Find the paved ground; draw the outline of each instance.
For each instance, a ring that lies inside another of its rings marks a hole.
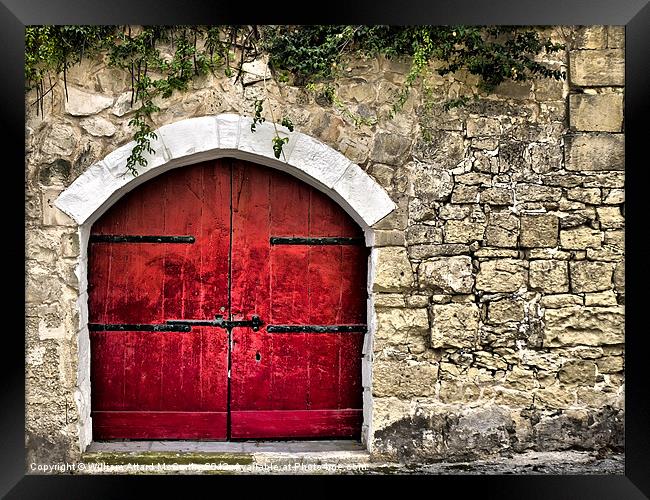
[[[613,454],[605,457],[583,451],[547,452],[531,452],[473,462],[422,464],[377,463],[372,461],[360,443],[348,441],[256,442],[227,443],[217,442],[164,441],[93,443],[84,455],[83,464],[76,472],[84,474],[474,474],[624,474],[624,454]]]

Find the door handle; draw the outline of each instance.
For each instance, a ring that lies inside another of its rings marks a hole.
[[[250,320],[225,320],[222,315],[216,315],[214,320],[171,319],[166,321],[167,324],[174,325],[202,326],[207,326],[218,327],[226,329],[230,329],[234,327],[250,327],[254,331],[258,331],[260,327],[264,324],[258,315],[252,315]]]

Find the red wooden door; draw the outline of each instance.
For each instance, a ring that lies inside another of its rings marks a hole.
[[[89,252],[89,293],[93,432],[95,439],[130,438],[153,439],[269,439],[359,436],[362,418],[361,353],[365,328],[367,250],[363,245],[362,232],[339,206],[323,194],[286,174],[243,161],[222,159],[171,171],[141,186],[121,199],[93,227]],[[255,314],[262,320],[262,328],[253,328],[250,321]]]

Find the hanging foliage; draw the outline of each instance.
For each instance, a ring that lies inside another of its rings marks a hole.
[[[67,70],[84,58],[104,54],[109,66],[127,70],[131,78],[131,106],[138,106],[129,122],[134,132],[135,145],[127,161],[127,170],[137,176],[139,166],[146,166],[146,153],[154,153],[150,142],[156,138],[150,117],[160,109],[153,103],[156,97],[167,98],[177,91],[185,91],[194,77],[217,71],[243,84],[244,64],[266,54],[275,77],[282,82],[293,78],[293,83],[319,95],[322,100],[337,107],[357,125],[372,125],[372,120],[352,114],[338,98],[331,82],[341,75],[341,63],[345,57],[358,55],[395,57],[410,56],[411,67],[392,105],[392,116],[401,110],[415,84],[437,62],[437,72],[443,75],[463,69],[479,77],[479,90],[489,92],[506,80],[521,81],[536,77],[564,79],[564,73],[537,61],[539,54],[558,52],[563,46],[542,38],[537,31],[520,27],[430,26],[360,26],[344,25],[308,26],[248,26],[84,26],[31,26],[26,28],[25,78],[27,91],[35,90],[37,112],[43,113],[43,100],[62,79],[67,97]],[[264,119],[263,98],[254,102],[252,132]],[[285,141],[276,133],[272,146],[275,156],[280,159]],[[466,104],[468,98],[461,97],[447,104],[446,109]],[[292,131],[294,126],[288,117],[283,117],[281,123]],[[173,50],[171,56],[162,56],[161,47]]]

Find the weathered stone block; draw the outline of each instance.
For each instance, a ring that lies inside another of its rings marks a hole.
[[[513,204],[514,200],[514,195],[513,191],[509,188],[499,187],[492,187],[480,192],[480,203],[483,203],[491,205],[509,205]]]
[[[571,136],[567,136],[566,157],[566,169],[572,171],[594,171],[625,170],[625,159],[624,138],[624,134],[578,134]],[[584,187],[588,187],[586,182]]]
[[[517,184],[515,190],[515,194],[518,202],[545,202],[558,201],[562,196],[562,189],[555,187],[546,186],[535,184]]]
[[[92,136],[99,137],[109,137],[114,135],[117,130],[117,127],[107,120],[101,117],[96,116],[83,119],[80,122],[81,127]]]
[[[585,293],[585,306],[614,306],[618,305],[616,295],[613,291],[609,290],[604,292],[592,293]]]
[[[583,305],[583,299],[580,295],[562,294],[558,294],[556,295],[547,295],[542,297],[540,301],[540,305],[545,308],[558,308],[569,307],[575,305]]]
[[[461,185],[459,184],[454,187],[451,198],[451,202],[455,204],[466,203],[477,203],[479,199],[479,186],[475,186]]]
[[[607,26],[599,25],[597,26],[582,26],[576,29],[575,36],[574,47],[578,49],[600,49],[607,48]]]
[[[423,224],[417,224],[419,225],[414,225],[407,228],[405,237],[407,245],[442,243],[442,228]]]
[[[471,303],[450,303],[452,304],[433,305],[431,308],[431,348],[470,348],[475,346],[478,334],[479,314],[478,305]]]
[[[388,132],[379,132],[375,137],[375,141],[370,156],[373,161],[390,165],[401,165],[407,156],[411,145],[411,140],[407,137]]]
[[[544,292],[551,293],[569,292],[569,281],[567,265],[567,261],[540,260],[530,261],[529,272],[530,286],[534,289],[538,289]]]
[[[376,346],[381,343],[386,343],[392,345],[403,346],[407,344],[415,338],[422,338],[430,333],[428,313],[426,309],[417,309],[383,308],[377,310],[377,329],[375,334]]]
[[[476,281],[476,289],[487,292],[513,292],[526,285],[528,277],[527,263],[523,261],[514,259],[499,259],[495,260],[485,261],[480,263],[480,269]]]
[[[503,300],[489,302],[487,321],[488,323],[499,324],[513,321],[518,322],[524,320],[524,306],[522,301],[518,300],[505,299]]]
[[[597,205],[601,203],[601,192],[600,188],[573,188],[567,190],[567,198],[570,200],[578,201],[583,203]]]
[[[544,335],[544,344],[549,347],[589,345],[594,346],[613,344],[620,344],[624,342],[624,307],[620,306],[614,307],[592,307],[575,306],[555,309],[546,309],[544,317],[545,324]]]
[[[410,171],[412,179],[415,196],[430,200],[444,200],[451,194],[454,184],[452,176],[447,170],[431,164],[423,163],[415,163],[410,165]]]
[[[418,276],[420,288],[427,288],[437,292],[440,291],[446,293],[471,293],[474,283],[474,279],[472,271],[472,262],[470,256],[458,256],[454,257],[442,258],[422,262],[418,269]]]
[[[620,49],[600,49],[596,50],[575,50],[570,52],[570,76],[572,85],[585,86],[620,86],[624,85],[625,79],[625,71],[624,51]]]
[[[438,373],[438,365],[430,362],[376,360],[373,366],[373,376],[372,385],[373,395],[380,397],[388,397],[392,396],[404,399],[415,397],[428,397],[434,395]]]
[[[621,132],[623,123],[623,93],[608,93],[606,94],[573,94],[569,96],[569,102],[570,110],[569,114],[570,120],[570,126],[573,130],[580,131]]]
[[[489,222],[485,234],[485,240],[488,245],[499,247],[516,247],[519,234],[519,220],[514,214],[507,212],[492,212],[489,217]]]
[[[401,246],[405,245],[405,237],[404,232],[400,231],[390,230],[374,230],[374,245],[378,247],[393,246]]]
[[[413,273],[406,249],[402,247],[385,247],[376,249],[375,274],[373,288],[374,291],[387,292],[408,290],[413,285]]]
[[[607,33],[608,37],[607,44],[608,48],[625,48],[625,26],[607,26]]]
[[[543,214],[541,215],[522,215],[520,219],[520,245],[523,247],[556,247],[558,238],[558,217],[552,214]]]
[[[95,114],[109,107],[113,104],[113,98],[105,95],[90,93],[75,87],[68,86],[67,91],[67,99],[64,100],[66,113],[75,116],[86,116]]]
[[[480,222],[474,222],[467,220],[450,220],[445,223],[444,232],[444,243],[470,243],[474,241],[480,241],[484,239],[485,224]]]
[[[54,205],[55,201],[61,192],[61,188],[46,188],[42,194],[42,210],[43,224],[46,226],[76,226],[76,222]]]
[[[606,290],[612,288],[612,280],[614,269],[614,263],[604,262],[579,261],[575,262],[570,262],[571,288],[574,293],[585,292],[596,292]]]
[[[486,136],[491,136],[500,135],[501,131],[501,127],[499,121],[493,118],[478,117],[480,118],[469,118],[467,121],[467,137]]]
[[[419,260],[442,256],[456,256],[469,253],[470,249],[468,245],[460,244],[420,244],[407,247],[410,258]]]
[[[586,386],[593,386],[596,381],[596,365],[593,361],[577,360],[571,360],[564,363],[559,371],[559,378],[561,383],[571,385],[576,384]]]
[[[623,216],[619,207],[598,207],[596,210],[601,229],[618,229],[623,228],[625,224],[625,220]]]
[[[574,405],[576,401],[575,389],[569,389],[561,388],[558,384],[547,388],[540,389],[535,392],[535,406],[541,408],[564,409],[568,408]]]
[[[580,227],[578,228],[562,230],[560,232],[560,246],[565,249],[570,249],[581,250],[589,248],[600,248],[601,246],[602,233],[600,231],[585,227]]]

